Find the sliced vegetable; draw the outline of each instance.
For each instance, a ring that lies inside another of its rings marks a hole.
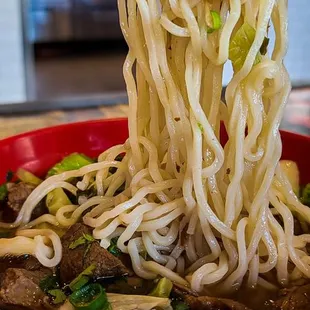
[[[66,205],[70,205],[72,203],[71,202],[66,194],[62,188],[57,188],[47,194],[46,201],[46,205],[49,210],[49,213],[53,215],[56,215],[57,211],[62,207]]]
[[[7,188],[6,184],[4,184],[0,186],[0,201],[2,201],[6,199],[8,191]]]
[[[220,29],[222,25],[221,17],[220,16],[218,12],[211,10],[209,15],[207,12],[206,17],[207,29],[207,33],[212,33],[215,31]]]
[[[69,284],[69,288],[74,292],[74,291],[78,290],[90,281],[93,275],[94,270],[96,269],[96,265],[94,264],[93,264],[88,267],[81,273]]]
[[[299,170],[297,165],[296,162],[288,160],[281,160],[280,163],[280,165],[283,171],[291,184],[293,190],[296,195],[299,196],[300,189],[299,188],[300,179],[299,178]]]
[[[160,279],[156,286],[149,295],[151,296],[165,298],[169,298],[173,285],[172,281],[166,278],[161,278],[163,279]]]
[[[81,167],[85,166],[94,162],[92,159],[83,154],[75,153],[73,153],[66,157],[60,162],[58,163],[52,168],[48,171],[48,176],[50,176],[61,173],[67,171],[80,169]]]
[[[16,175],[22,182],[30,184],[37,186],[42,183],[42,180],[30,172],[24,169],[20,168],[19,168],[16,173]]]
[[[94,242],[95,241],[94,237],[88,234],[82,234],[84,235],[74,241],[69,245],[69,249],[74,249],[81,245]]]
[[[245,61],[251,47],[254,41],[256,33],[256,30],[246,22],[238,29],[238,30],[230,42],[229,49],[229,58],[232,62],[233,67],[235,71],[239,71],[242,67]],[[259,52],[255,59],[254,64],[255,65],[261,61],[261,56]]]
[[[39,286],[43,292],[47,293],[49,291],[57,289],[60,287],[59,283],[59,279],[57,275],[55,274],[48,276],[41,280],[39,284]]]
[[[117,257],[118,256],[121,254],[121,250],[117,247],[117,243],[118,237],[116,237],[111,239],[111,243],[109,247],[108,246],[108,251],[112,254]]]
[[[127,310],[133,310],[131,309],[140,310],[151,310],[156,309],[167,310],[171,310],[170,299],[166,298],[162,298],[150,296],[117,294],[108,293],[107,296],[113,310],[120,310],[118,309]]]
[[[310,207],[310,183],[308,183],[303,189],[302,191],[301,200],[302,203]]]
[[[111,309],[107,296],[104,290],[100,284],[96,283],[97,284],[89,284],[74,292],[72,294],[69,298],[70,303],[78,310],[107,310]]]
[[[59,304],[65,302],[65,301],[67,298],[67,297],[62,290],[58,289],[52,289],[54,290],[49,290],[47,293],[53,297],[53,303],[55,304]]]

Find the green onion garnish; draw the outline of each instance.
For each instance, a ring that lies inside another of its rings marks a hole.
[[[221,18],[218,12],[212,10],[211,9],[210,14],[206,19],[207,21],[207,33],[212,33],[215,31],[220,29],[222,25],[222,23]]]
[[[97,283],[93,284],[89,284],[74,292],[72,294],[69,298],[70,303],[74,306],[75,309],[80,310],[107,310],[111,309],[107,296],[104,290],[100,284]]]

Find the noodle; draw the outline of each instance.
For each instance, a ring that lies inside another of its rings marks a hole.
[[[279,164],[282,150],[279,126],[290,90],[290,81],[282,61],[287,47],[287,0],[222,0],[210,1],[168,0],[118,0],[121,29],[130,49],[123,68],[129,99],[129,138],[125,143],[111,148],[100,155],[97,163],[48,178],[31,193],[13,224],[0,223],[0,227],[18,228],[17,236],[8,244],[6,240],[1,240],[1,251],[16,253],[22,251],[35,255],[42,264],[49,267],[57,265],[61,258],[61,241],[52,230],[29,229],[45,222],[55,226],[68,227],[81,220],[92,228],[94,237],[100,240],[101,247],[108,248],[113,237],[119,237],[117,245],[122,252],[129,254],[136,274],[144,279],[154,279],[159,275],[167,277],[181,285],[189,285],[198,292],[221,282],[220,291],[227,292],[240,287],[243,283],[251,287],[259,285],[274,290],[275,286],[263,277],[275,270],[277,282],[282,285],[305,276],[310,278],[310,259],[305,246],[310,242],[310,235],[294,236],[294,212],[310,224],[310,209],[300,203]],[[225,92],[226,104],[221,101],[223,66],[228,60],[231,40],[246,21],[255,31],[255,36],[240,69],[235,72]],[[76,195],[77,189],[85,190],[94,185],[98,195],[88,200],[79,200],[79,205],[62,206],[55,216],[45,215],[30,223],[31,214],[36,205],[53,189],[61,187]],[[259,54],[264,38],[268,36],[269,22],[275,31],[276,39],[271,56]],[[210,34],[207,22],[211,10],[218,12],[223,26]],[[229,140],[223,148],[220,143],[220,131],[221,121],[225,126]],[[81,177],[75,187],[67,181],[73,177]],[[114,159],[121,154],[125,154],[120,163]],[[277,222],[277,216],[285,223],[283,227]],[[126,186],[121,193],[116,194],[122,185]],[[145,260],[143,253],[147,253],[151,260]],[[115,174],[109,174],[109,168],[114,168]],[[288,268],[289,263],[294,265],[293,270]]]

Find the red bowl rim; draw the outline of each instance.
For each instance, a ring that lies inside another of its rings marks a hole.
[[[28,131],[2,139],[0,139],[0,146],[1,148],[1,144],[6,144],[21,138],[24,138],[30,136],[36,136],[42,134],[50,133],[56,130],[58,131],[61,130],[71,127],[77,127],[87,125],[105,123],[113,122],[118,121],[127,121],[127,118],[123,117],[121,118],[115,118],[103,119],[91,120],[83,121],[68,123],[52,126],[45,127]]]
[[[52,126],[42,128],[29,131],[15,135],[2,139],[0,139],[0,146],[1,148],[1,144],[6,144],[16,140],[22,138],[30,136],[34,136],[42,134],[49,133],[54,131],[57,130],[57,131],[65,129],[69,127],[77,127],[87,125],[105,123],[113,122],[117,121],[127,121],[128,119],[124,117],[120,118],[113,118],[103,119],[91,120],[76,122],[68,123]],[[310,141],[310,136],[289,131],[285,130],[280,130],[281,134],[288,135],[289,135],[295,139],[301,139],[306,141]]]

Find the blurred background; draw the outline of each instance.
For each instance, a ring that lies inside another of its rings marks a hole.
[[[127,50],[118,22],[117,0],[0,0],[0,137],[26,130],[65,122],[110,116],[125,116],[127,112],[127,98],[122,73],[122,66]],[[289,102],[282,128],[310,134],[310,80],[310,44],[309,23],[310,11],[309,0],[289,1],[289,37],[290,43],[286,64],[291,77],[294,89]],[[227,83],[231,75],[231,70],[228,65],[225,69],[224,82]],[[40,123],[33,113],[41,113]],[[14,126],[14,132],[7,132],[10,126]],[[9,120],[11,125],[6,125]]]

